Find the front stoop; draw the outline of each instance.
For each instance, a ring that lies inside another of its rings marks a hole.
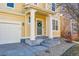
[[[36,37],[36,40],[33,40],[25,39],[25,44],[29,46],[29,50],[30,50],[37,56],[41,56],[42,54],[42,56],[47,54],[48,56],[50,53],[49,49],[57,45],[61,44],[60,39],[58,38],[49,39],[48,37],[43,36],[41,37]]]
[[[56,37],[55,37],[51,39],[47,36],[37,36],[35,39],[37,40],[30,40],[30,38],[25,39],[21,39],[21,43],[29,45],[40,45],[43,41],[52,41],[52,43],[56,44],[60,44],[60,38]],[[48,43],[49,42],[47,42],[47,43]],[[54,43],[55,42],[57,43]]]
[[[46,36],[36,36],[35,40],[36,39],[48,39],[50,37]]]

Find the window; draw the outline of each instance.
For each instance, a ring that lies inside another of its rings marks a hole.
[[[52,20],[53,28],[53,30],[58,30],[58,20]]]
[[[78,33],[77,32],[77,28],[78,30],[77,23],[76,22],[72,22],[72,34]]]
[[[61,8],[62,11],[65,10],[65,7],[62,3]]]
[[[67,5],[63,4],[61,6],[61,12],[65,12],[66,14],[65,10],[66,12],[66,6]]]
[[[14,8],[14,3],[7,3],[7,6],[13,8]]]
[[[56,5],[55,3],[52,3],[52,10],[55,11]]]

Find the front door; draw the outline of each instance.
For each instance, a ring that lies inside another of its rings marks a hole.
[[[37,35],[42,35],[42,21],[41,20],[37,20]]]

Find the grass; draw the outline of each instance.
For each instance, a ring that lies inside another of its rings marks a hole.
[[[79,42],[79,39],[75,40],[78,42]]]
[[[64,56],[79,56],[79,45],[75,45],[73,46],[67,50],[64,54],[61,55]]]

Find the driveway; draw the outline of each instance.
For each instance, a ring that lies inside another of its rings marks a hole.
[[[57,41],[59,42],[60,40],[60,44],[54,42],[54,41],[51,43],[58,44],[51,47],[47,49],[49,50],[46,50],[43,54],[43,51],[37,54],[34,53],[33,50],[36,51],[34,49],[30,49],[32,50],[28,49],[28,45],[19,43],[8,44],[0,45],[0,55],[3,56],[37,56],[35,55],[40,56],[60,56],[61,55],[71,47],[75,45],[74,43],[68,43],[66,42],[62,39],[58,40],[60,39],[56,40]],[[43,48],[45,48],[44,46]],[[39,49],[41,49],[40,47]],[[38,52],[37,50],[36,52]]]
[[[6,44],[0,45],[0,55],[3,56],[24,56],[28,55],[26,56],[30,55],[30,56],[34,54],[31,52],[29,52],[31,51],[27,49],[28,46],[24,44],[18,43],[12,43],[10,44]]]

